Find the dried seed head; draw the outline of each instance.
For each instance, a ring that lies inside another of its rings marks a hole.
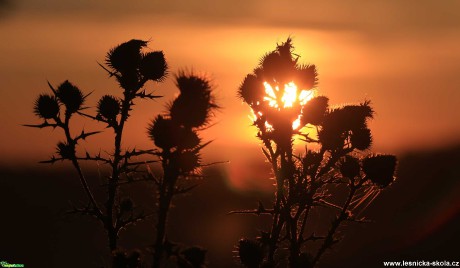
[[[368,102],[365,102],[359,105],[348,105],[338,108],[329,111],[326,115],[324,119],[323,126],[332,130],[339,132],[343,132],[353,130],[366,128],[366,123],[367,119],[372,118],[374,113]]]
[[[118,100],[114,97],[109,95],[105,95],[99,100],[98,105],[98,113],[103,117],[109,120],[114,120],[119,113],[120,111],[120,104]]]
[[[357,129],[353,130],[351,135],[350,136],[350,140],[352,144],[353,147],[359,150],[365,150],[369,148],[371,146],[372,142],[372,137],[370,129],[366,128],[359,128],[361,129]]]
[[[347,155],[342,161],[340,167],[340,171],[342,175],[343,176],[347,178],[352,179],[359,175],[360,171],[360,165],[358,159],[355,158]]]
[[[37,99],[35,103],[34,109],[34,113],[39,117],[46,119],[56,118],[59,112],[59,105],[55,97],[47,94],[41,94]]]
[[[81,107],[82,106],[84,101],[84,97],[82,91],[77,87],[71,83],[67,80],[61,84],[56,91],[56,95],[58,99],[61,103],[65,105],[67,114],[68,113],[74,113],[78,111]]]
[[[166,77],[168,67],[164,55],[162,51],[153,51],[155,52],[150,52],[143,55],[140,65],[139,70],[142,76],[146,79],[155,81],[160,82]]]
[[[64,159],[72,159],[75,155],[75,146],[64,142],[59,142],[57,145],[57,153]]]
[[[106,59],[106,64],[115,71],[117,71],[124,75],[127,73],[136,73],[142,58],[141,49],[147,45],[147,41],[131,39],[130,41],[123,43],[112,49],[108,53]]]
[[[318,76],[317,72],[316,67],[315,65],[302,65],[298,66],[295,72],[295,81],[298,87],[305,90],[310,89],[311,89],[317,86],[318,80]]]
[[[252,106],[256,105],[258,103],[262,103],[265,95],[265,88],[263,82],[256,75],[250,74],[246,76],[246,77],[240,86],[239,90],[238,91],[238,96],[243,99],[246,103]]]
[[[117,76],[116,78],[121,88],[125,89],[125,91],[130,92],[136,92],[140,87],[139,85],[140,83],[138,74],[135,72],[127,72],[120,76]]]
[[[342,149],[344,145],[345,138],[343,132],[340,131],[336,129],[330,128],[325,126],[319,131],[318,136],[319,140],[322,146],[325,150],[331,150]]]
[[[391,184],[394,180],[394,175],[397,162],[395,155],[375,155],[367,157],[363,161],[363,170],[366,175],[366,177],[376,184],[383,188]]]
[[[208,79],[192,74],[186,74],[182,72],[176,76],[176,84],[180,91],[180,95],[175,99],[170,108],[170,114],[172,119],[179,124],[188,128],[197,128],[206,125],[213,114],[213,111],[219,107],[215,102],[212,93],[212,87]]]
[[[264,77],[266,77],[267,82],[277,81],[281,84],[285,84],[293,80],[293,78],[296,68],[296,60],[293,59],[292,54],[293,48],[290,37],[287,41],[277,46],[277,49],[263,56],[261,60],[260,65],[263,71]]]
[[[180,126],[173,121],[169,118],[166,118],[159,114],[151,123],[148,128],[148,134],[150,138],[155,144],[156,146],[165,150],[169,150],[172,148],[177,146],[179,142],[178,135],[180,131]]]
[[[198,153],[193,151],[188,151],[180,152],[176,151],[171,155],[170,162],[171,160],[171,165],[174,169],[184,173],[190,173],[192,172],[200,166],[200,157]]]
[[[305,125],[309,123],[313,125],[320,125],[323,121],[328,107],[328,103],[329,99],[327,97],[323,96],[319,96],[313,98],[304,105],[302,110],[302,114],[301,121],[303,125]]]
[[[262,247],[261,247],[259,242],[252,240],[246,239],[242,239],[239,241],[238,250],[239,258],[241,262],[244,266],[249,268],[258,267],[260,266],[263,260],[264,256]]]
[[[195,148],[200,144],[201,140],[198,135],[194,130],[187,128],[182,127],[178,133],[178,137],[179,145],[177,145],[183,149],[191,149]]]

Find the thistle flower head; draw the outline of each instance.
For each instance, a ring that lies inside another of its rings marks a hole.
[[[305,125],[309,123],[313,125],[319,125],[323,122],[326,112],[328,108],[328,103],[329,99],[327,97],[323,96],[319,96],[313,98],[304,105],[302,109],[302,114],[301,121],[303,125]]]
[[[189,128],[181,127],[178,132],[178,138],[179,144],[177,145],[183,149],[191,149],[195,148],[200,144],[201,140],[196,131],[193,130]]]
[[[110,50],[107,55],[106,60],[106,64],[115,71],[117,71],[124,75],[124,74],[129,73],[136,73],[142,58],[141,49],[147,45],[147,41],[133,39],[129,41],[121,44]]]
[[[367,119],[372,118],[374,113],[368,102],[365,102],[359,105],[348,105],[338,108],[332,109],[327,113],[323,123],[324,128],[328,128],[333,129],[337,131],[347,131],[366,128],[366,123]]]
[[[81,90],[67,80],[60,85],[59,86],[56,91],[56,95],[58,99],[66,108],[66,112],[69,113],[74,113],[78,111],[84,103],[84,99],[85,99]]]
[[[260,62],[260,65],[263,71],[264,77],[268,82],[277,81],[281,83],[281,84],[285,84],[292,80],[295,72],[297,68],[297,59],[294,59],[292,53],[294,47],[293,47],[291,38],[288,38],[287,41],[277,46],[276,50],[270,52],[263,56]]]
[[[353,147],[359,150],[365,150],[369,148],[371,146],[372,142],[372,137],[370,129],[366,128],[358,128],[360,129],[356,129],[352,130],[352,132],[350,136],[350,140],[352,144]]]
[[[327,150],[331,150],[341,149],[344,147],[345,141],[346,136],[345,133],[334,128],[334,126],[330,126],[326,125],[328,126],[323,126],[323,127],[318,133],[318,138],[323,149]]]
[[[259,103],[262,103],[265,95],[265,89],[263,83],[263,81],[253,74],[248,74],[240,86],[238,92],[238,96],[251,106],[256,106],[258,102]]]
[[[142,59],[140,62],[139,70],[141,75],[146,79],[155,81],[160,82],[166,77],[168,67],[164,55],[163,51],[155,51],[153,52],[149,52],[143,55],[142,54]]]
[[[256,125],[264,132],[265,125],[269,125],[272,133],[279,132],[274,136],[282,138],[277,142],[286,143],[286,139],[291,140],[293,134],[305,125],[301,118],[303,107],[314,97],[314,90],[317,80],[317,73],[314,65],[302,65],[298,64],[298,60],[299,56],[293,54],[293,48],[292,41],[289,37],[286,42],[279,44],[275,50],[263,56],[258,67],[244,79],[238,91],[238,95],[252,108]],[[265,121],[261,125],[259,121],[263,117]]]
[[[383,188],[391,184],[394,180],[394,175],[397,162],[395,155],[374,155],[368,157],[363,160],[363,170],[369,180]]]
[[[75,155],[75,146],[64,142],[59,142],[57,145],[57,153],[64,159],[72,159]]]
[[[348,155],[344,157],[345,158],[341,161],[340,168],[341,175],[347,178],[352,179],[359,175],[360,171],[360,165],[358,159],[355,158],[351,156]]]
[[[171,166],[175,169],[173,170],[178,170],[183,173],[190,173],[192,172],[199,167],[200,167],[200,157],[198,153],[194,151],[187,150],[182,152],[177,151],[173,152],[170,159],[171,163]]]
[[[46,94],[41,94],[37,99],[34,106],[34,113],[39,117],[45,119],[49,119],[57,117],[57,116],[59,112],[59,105],[57,99],[53,96]]]
[[[169,110],[172,119],[179,124],[184,126],[187,128],[196,128],[201,127],[207,124],[213,114],[213,111],[220,107],[215,102],[212,92],[212,87],[209,80],[206,78],[192,74],[185,74],[184,72],[180,72],[176,77],[176,84],[180,91],[179,95],[173,102]]]
[[[179,141],[177,137],[180,130],[180,126],[172,120],[161,115],[158,115],[151,123],[148,128],[148,134],[150,138],[155,144],[156,146],[165,150],[169,150],[174,147],[178,145]]]
[[[119,113],[120,111],[120,104],[118,100],[114,97],[110,95],[104,95],[99,101],[97,106],[98,110],[98,113],[103,117],[109,120],[114,120]]]

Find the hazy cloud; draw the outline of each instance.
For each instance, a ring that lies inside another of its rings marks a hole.
[[[327,30],[350,30],[373,34],[372,33],[390,34],[395,33],[428,33],[456,30],[460,29],[460,19],[458,19],[458,10],[460,10],[460,1],[452,0],[437,1],[425,0],[414,0],[402,1],[390,0],[360,1],[356,0],[346,1],[339,0],[319,1],[293,0],[288,1],[268,0],[223,0],[219,1],[211,0],[172,0],[168,1],[148,0],[127,1],[123,0],[101,0],[97,1],[89,0],[72,1],[52,0],[18,0],[19,5],[22,9],[33,10],[40,12],[71,12],[94,13],[112,18],[126,16],[147,16],[145,15],[180,17],[184,19],[213,24],[258,24],[272,26],[311,28]],[[1,3],[8,0],[0,0]]]

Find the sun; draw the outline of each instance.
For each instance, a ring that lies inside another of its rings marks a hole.
[[[279,110],[284,109],[288,109],[299,106],[301,108],[310,100],[314,97],[314,89],[307,90],[303,89],[299,90],[296,84],[292,81],[284,85],[282,89],[278,86],[273,87],[270,83],[264,81],[265,95],[263,100],[267,102],[269,106],[275,109]],[[301,114],[299,111],[298,117],[293,121],[292,126],[292,130],[298,130],[301,124],[300,121]]]

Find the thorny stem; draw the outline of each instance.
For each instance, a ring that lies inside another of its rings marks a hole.
[[[290,220],[290,208],[291,204],[290,200],[290,196],[293,190],[294,184],[292,154],[292,147],[287,145],[287,148],[281,148],[279,143],[276,143],[277,147],[277,151],[279,151],[279,155],[274,154],[269,141],[264,141],[265,146],[269,149],[271,155],[272,165],[276,178],[276,185],[277,189],[274,209],[274,213],[272,225],[272,229],[270,235],[270,240],[268,258],[269,262],[274,260],[274,256],[282,229],[285,226],[286,220]],[[284,189],[285,191],[284,183],[287,179],[289,189],[287,197],[289,199],[285,202]],[[278,156],[280,159],[280,166],[278,169]],[[288,143],[283,142],[283,144],[291,144],[290,139]]]
[[[77,171],[80,181],[90,201],[94,208],[96,215],[99,219],[103,219],[103,215],[97,204],[93,195],[89,187],[85,177],[82,171],[79,163],[75,154],[74,153],[71,157],[71,161],[74,167]],[[65,116],[65,120],[64,125],[58,117],[55,118],[55,120],[63,129],[64,130],[67,142],[69,145],[75,147],[75,142],[73,138],[71,137],[69,125],[70,121],[70,116],[71,115],[67,114]]]
[[[336,231],[340,225],[342,221],[348,219],[348,208],[355,193],[358,188],[359,187],[354,185],[353,181],[351,181],[350,184],[350,191],[347,199],[339,215],[334,221],[332,224],[324,241],[313,260],[312,265],[313,267],[317,263],[326,250],[334,244],[335,242],[333,238]]]
[[[161,260],[163,255],[166,232],[166,226],[167,218],[170,206],[174,192],[174,187],[177,180],[178,176],[174,171],[171,172],[167,162],[167,156],[169,152],[164,152],[162,161],[162,165],[164,172],[164,176],[159,186],[158,209],[158,219],[156,231],[156,240],[154,245],[153,266],[155,268],[161,267]]]
[[[115,132],[114,153],[114,159],[112,165],[112,175],[109,179],[108,188],[108,197],[106,205],[107,216],[105,225],[108,232],[109,240],[109,246],[112,251],[117,248],[118,233],[115,227],[117,226],[117,219],[114,218],[115,213],[114,212],[115,199],[117,195],[118,187],[118,183],[120,175],[120,171],[119,166],[121,159],[121,144],[124,125],[127,120],[129,112],[131,105],[132,98],[130,94],[125,91],[124,98],[122,104],[121,116],[119,125],[114,128]]]

